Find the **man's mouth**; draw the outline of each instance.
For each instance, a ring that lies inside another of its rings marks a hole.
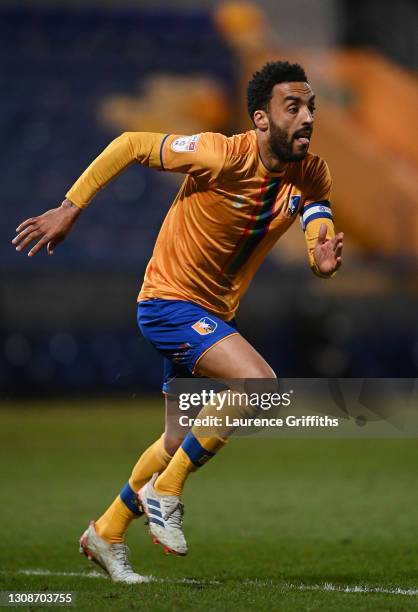
[[[300,130],[302,131],[296,133],[294,136],[294,140],[297,140],[300,144],[304,145],[308,145],[309,144],[312,133],[312,131],[310,130]]]

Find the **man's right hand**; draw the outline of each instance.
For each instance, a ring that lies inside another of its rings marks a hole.
[[[16,229],[17,235],[11,242],[16,246],[16,251],[24,251],[33,241],[37,241],[35,245],[29,250],[28,256],[32,256],[39,252],[43,247],[47,245],[47,251],[49,255],[53,254],[55,246],[66,238],[75,222],[82,210],[76,206],[66,198],[60,207],[48,211],[37,217],[30,218],[21,223]]]

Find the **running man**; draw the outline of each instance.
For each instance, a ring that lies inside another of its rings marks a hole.
[[[33,256],[45,247],[51,256],[57,244],[66,238],[78,218],[97,192],[134,162],[160,170],[184,173],[186,177],[162,225],[138,298],[138,323],[142,333],[164,357],[163,389],[167,413],[178,401],[169,388],[177,377],[197,376],[218,379],[273,379],[275,374],[263,358],[237,331],[234,319],[240,298],[247,289],[255,272],[272,247],[299,216],[306,239],[310,268],[321,278],[330,278],[341,265],[343,233],[335,235],[330,200],[331,177],[326,162],[308,151],[314,123],[315,97],[302,66],[277,61],[268,63],[251,78],[248,87],[248,110],[255,129],[230,137],[215,133],[203,133],[191,136],[149,133],[125,133],[113,141],[85,171],[68,192],[61,206],[22,222],[12,242],[20,252],[33,243],[28,255]],[[167,552],[185,556],[187,548],[182,526],[183,508],[181,496],[188,475],[221,450],[228,439],[218,435],[201,439],[193,427],[183,439],[170,428],[169,420],[164,434],[141,455],[128,481],[111,505],[98,520],[92,522],[80,540],[81,550],[104,568],[115,582],[140,582],[144,579],[129,564],[124,536],[133,519],[145,512],[153,539],[162,544]]]

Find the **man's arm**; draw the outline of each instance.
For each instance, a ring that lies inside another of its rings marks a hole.
[[[321,278],[328,278],[332,277],[340,266],[342,261],[343,233],[341,232],[335,235],[333,219],[329,202],[323,201],[305,205],[302,212],[301,219],[307,246],[309,263],[310,267],[314,274]]]
[[[188,173],[203,181],[209,182],[218,176],[224,164],[226,152],[226,138],[219,134],[205,133],[193,136],[181,136],[142,132],[126,132],[111,142],[83,173],[67,193],[66,198],[59,208],[50,210],[39,216],[28,219],[19,225],[16,236],[12,241],[18,251],[23,251],[33,240],[38,240],[28,253],[29,257],[35,255],[47,244],[47,251],[51,256],[56,245],[66,238],[79,215],[99,191],[133,162],[161,170]]]
[[[104,187],[130,165],[134,162],[152,168],[161,169],[161,161],[162,147],[166,136],[163,134],[143,132],[125,132],[109,144],[103,151],[87,168],[67,193],[66,198],[83,210],[96,195],[98,191]]]
[[[327,164],[321,158],[315,158],[307,171],[307,196],[301,211],[301,222],[307,246],[309,263],[312,271],[321,278],[331,278],[340,266],[342,261],[343,233],[341,232],[335,235],[334,222],[330,201],[331,179]]]
[[[331,238],[327,239],[327,226],[325,223],[321,223],[316,243],[311,256],[312,258],[312,263],[311,268],[316,275],[322,278],[329,278],[333,276],[342,263],[342,254],[344,234],[341,232]]]
[[[46,246],[49,255],[53,254],[55,246],[66,238],[80,214],[100,189],[112,180],[134,161],[153,167],[160,167],[160,150],[165,137],[163,134],[143,133],[132,133],[126,132],[116,139],[94,160],[67,193],[65,199],[59,207],[48,211],[39,216],[30,218],[21,223],[16,230],[17,234],[12,241],[18,251],[22,251],[34,241],[38,241],[29,251],[28,256],[33,256]]]

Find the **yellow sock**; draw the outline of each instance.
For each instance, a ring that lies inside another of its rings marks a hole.
[[[166,451],[164,445],[164,433],[160,438],[143,453],[134,467],[128,482],[132,489],[137,493],[146,482],[151,478],[154,473],[161,473],[168,465],[172,458]]]
[[[160,475],[155,482],[154,487],[158,494],[180,496],[183,490],[186,481],[190,473],[196,470],[218,452],[225,445],[227,440],[218,437],[202,438],[195,436],[192,429],[186,436],[181,446],[176,452],[165,470]]]
[[[133,519],[137,517],[140,513],[137,503],[137,494],[139,490],[151,477],[155,472],[159,473],[163,471],[171,460],[171,456],[165,451],[164,444],[164,434],[143,453],[134,467],[131,476],[121,492],[102,516],[96,521],[95,526],[97,534],[110,543],[119,543],[123,542],[125,534]]]
[[[180,496],[189,474],[199,468],[218,452],[226,443],[229,437],[236,427],[229,425],[228,419],[220,418],[221,413],[230,416],[233,423],[235,417],[251,414],[252,409],[241,405],[240,389],[238,391],[238,398],[234,398],[234,393],[230,394],[230,390],[226,390],[217,394],[216,400],[208,403],[200,411],[197,418],[203,423],[207,416],[209,422],[216,418],[215,424],[207,427],[194,425],[182,442],[181,447],[177,450],[167,467],[156,480],[154,487],[158,494]],[[221,399],[225,395],[226,399]],[[218,412],[221,407],[222,411]]]
[[[98,535],[110,543],[119,543],[123,542],[125,533],[132,521],[137,515],[126,506],[119,494],[106,511],[95,523],[95,528]]]

